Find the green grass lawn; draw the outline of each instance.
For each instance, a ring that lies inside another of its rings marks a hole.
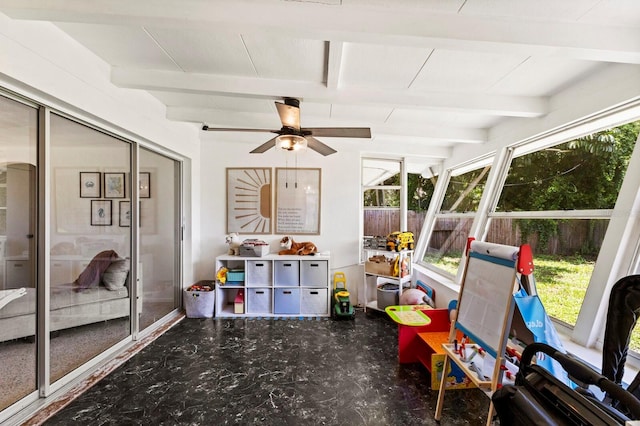
[[[579,256],[567,257],[562,257],[547,255],[536,255],[534,259],[535,268],[534,275],[539,297],[543,304],[548,315],[572,326],[576,324],[577,319],[595,263],[596,262]],[[460,257],[451,256],[440,259],[435,265],[442,269],[455,275],[460,261]],[[640,352],[640,331],[636,328],[631,336],[630,349]]]

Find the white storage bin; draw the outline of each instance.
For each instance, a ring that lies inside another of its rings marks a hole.
[[[254,260],[248,260],[247,263],[246,278],[246,282],[245,280],[247,286],[270,286],[272,281],[272,261]]]
[[[323,315],[328,314],[328,301],[327,303],[328,291],[326,288],[317,289],[305,288],[301,288],[301,314],[312,314]]]
[[[275,282],[275,286],[299,286],[299,261],[295,260],[276,260],[274,263],[275,272],[274,275]]]
[[[310,287],[319,287],[326,286],[328,270],[326,260],[302,260],[300,268],[300,285]]]
[[[214,313],[215,291],[195,291],[183,290],[183,300],[187,318],[212,318]]]
[[[247,314],[268,314],[272,313],[271,302],[271,289],[265,288],[247,288],[248,294]]]

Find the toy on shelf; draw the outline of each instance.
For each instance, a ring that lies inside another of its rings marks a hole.
[[[401,232],[397,231],[391,233],[387,236],[387,240],[386,247],[388,251],[399,251],[408,249],[409,250],[414,250],[414,236],[412,232]]]
[[[216,274],[216,278],[220,284],[224,285],[226,282],[227,278],[227,274],[228,270],[225,266],[219,268]]]
[[[278,252],[279,255],[314,255],[318,250],[314,243],[310,242],[295,242],[290,236],[286,236],[281,239],[280,244],[281,248],[284,249]]]
[[[229,246],[228,254],[231,255],[238,255],[240,254],[240,250],[241,242],[240,237],[238,233],[232,232],[225,237],[225,241]]]

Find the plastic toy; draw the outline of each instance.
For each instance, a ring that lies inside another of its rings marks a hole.
[[[355,309],[350,302],[350,294],[347,290],[345,273],[341,272],[335,272],[333,281],[334,285],[333,294],[334,304],[332,312],[333,319],[355,319]],[[338,283],[341,283],[341,287],[338,287]]]
[[[414,236],[412,232],[401,232],[397,231],[393,232],[387,236],[387,241],[386,246],[388,251],[396,251],[398,252],[405,249],[412,250],[414,249]]]

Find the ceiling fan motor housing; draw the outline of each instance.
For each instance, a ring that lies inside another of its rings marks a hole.
[[[292,106],[298,108],[299,108],[300,101],[298,99],[292,98],[284,98],[284,101],[285,105]]]

